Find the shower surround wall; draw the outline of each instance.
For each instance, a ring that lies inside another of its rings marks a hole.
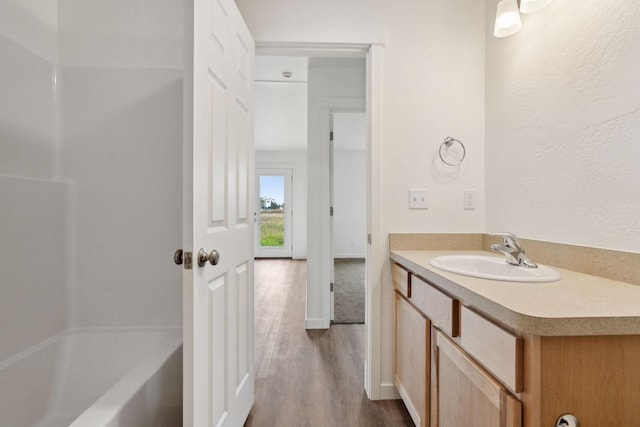
[[[173,251],[181,245],[182,115],[182,2],[168,1],[155,2],[114,0],[63,0],[48,2],[32,0],[5,2],[0,6],[0,54],[4,60],[0,72],[0,204],[0,363],[66,330],[91,327],[141,327],[181,325],[181,271],[171,264]]]
[[[0,362],[63,331],[66,327],[68,219],[68,204],[69,187],[57,173],[58,141],[56,131],[56,88],[54,84],[56,51],[55,40],[58,11],[47,2],[31,3],[17,2],[3,2],[0,6],[0,103],[0,335]]]
[[[181,272],[172,262],[173,251],[181,246],[182,132],[182,3],[168,0],[155,2],[119,0],[60,0],[59,17],[60,61],[62,65],[61,170],[75,184],[74,221],[73,288],[71,306],[72,324],[82,327],[181,325]]]

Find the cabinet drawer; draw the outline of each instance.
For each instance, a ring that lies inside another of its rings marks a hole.
[[[404,297],[410,298],[411,296],[410,288],[409,283],[409,272],[400,266],[396,264],[392,264],[392,273],[393,283],[394,289],[400,292]]]
[[[460,343],[465,350],[508,387],[515,392],[521,392],[523,388],[523,339],[514,335],[474,312],[468,308],[463,306],[461,310],[461,324]]]
[[[410,284],[411,292],[411,302],[429,318],[433,324],[450,336],[455,338],[459,333],[459,305],[458,301],[443,293],[418,277],[412,275]]]

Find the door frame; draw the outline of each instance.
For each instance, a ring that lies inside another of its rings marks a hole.
[[[351,52],[355,49],[366,49],[366,111],[368,120],[367,175],[367,230],[369,237],[367,249],[365,320],[366,339],[365,344],[364,377],[365,391],[370,399],[375,400],[400,398],[392,381],[383,383],[382,360],[388,361],[393,359],[392,348],[386,348],[383,356],[381,339],[383,328],[386,332],[392,328],[393,319],[388,316],[382,317],[382,288],[387,286],[386,278],[390,279],[390,272],[388,260],[388,237],[380,215],[376,214],[383,211],[382,129],[383,61],[385,38],[384,32],[374,32],[363,34],[346,33],[330,29],[318,32],[313,36],[288,29],[275,29],[269,40],[256,39],[256,54],[266,55],[271,54],[277,55],[292,54],[305,55],[309,52],[313,54],[319,52],[335,52],[337,57],[342,53]],[[329,293],[323,305],[327,320],[325,328],[329,326]],[[333,40],[328,40],[326,34],[333,34]],[[312,290],[307,283],[307,295]]]
[[[308,242],[315,241],[321,242],[314,247],[308,244],[307,257],[307,306],[305,322],[305,329],[329,329],[333,316],[333,304],[334,294],[331,287],[333,280],[333,245],[331,207],[331,144],[329,138],[333,112],[366,111],[367,98],[323,97],[317,99],[315,103],[310,103],[310,110],[318,112],[318,120],[316,124],[309,120],[309,145],[316,150],[317,158],[309,159],[309,173],[311,174],[311,163],[326,165],[325,167],[320,166],[317,171],[320,177],[321,188],[317,189],[321,196],[314,198],[308,197]],[[318,312],[317,300],[321,300],[321,308]],[[371,217],[371,210],[368,206],[367,217]],[[307,182],[312,185],[310,178]],[[320,224],[319,228],[313,224]]]
[[[361,113],[366,114],[366,98],[323,98],[321,102],[331,105],[327,110],[321,107],[321,113],[323,117],[321,121],[322,126],[328,124],[329,129],[321,128],[321,135],[330,135],[329,140],[329,203],[330,209],[328,213],[329,225],[329,238],[328,257],[329,279],[331,286],[329,292],[329,307],[330,313],[329,318],[332,323],[335,319],[335,254],[334,245],[335,241],[334,230],[334,206],[335,202],[334,197],[334,189],[335,181],[334,176],[335,146],[333,137],[334,133],[334,126],[333,121],[334,113]],[[367,202],[367,206],[366,221],[372,215]],[[365,252],[365,269],[366,267],[368,254]],[[367,276],[365,273],[365,290],[367,286]],[[328,114],[328,119],[324,119],[324,114]],[[367,139],[366,150],[370,143]],[[367,176],[366,181],[370,181]]]

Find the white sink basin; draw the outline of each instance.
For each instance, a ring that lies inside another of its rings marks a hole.
[[[430,263],[433,267],[450,272],[479,278],[504,281],[523,282],[550,282],[560,280],[561,276],[559,272],[544,265],[538,265],[538,268],[529,268],[508,264],[504,258],[476,255],[446,255],[433,258]]]

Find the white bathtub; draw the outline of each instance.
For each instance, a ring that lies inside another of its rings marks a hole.
[[[162,329],[78,330],[67,332],[0,364],[0,427],[101,427],[180,426],[182,416],[182,361],[181,330],[177,328]]]

